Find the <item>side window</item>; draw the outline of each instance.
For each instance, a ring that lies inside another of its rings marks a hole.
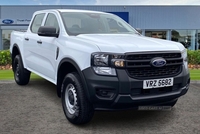
[[[37,14],[34,19],[31,26],[31,30],[33,33],[37,33],[40,26],[41,26],[43,19],[45,15],[44,13],[40,14]]]
[[[51,26],[56,28],[56,31],[58,34],[59,30],[59,25],[57,19],[55,15],[51,13],[48,14],[44,27],[45,26]]]

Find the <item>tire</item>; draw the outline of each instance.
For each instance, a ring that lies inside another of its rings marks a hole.
[[[94,113],[94,110],[91,104],[87,99],[84,93],[84,91],[79,75],[76,73],[70,73],[66,75],[63,81],[61,92],[61,97],[63,109],[64,112],[66,117],[69,121],[70,122],[77,125],[80,124],[85,124],[89,122],[92,118]]]
[[[31,75],[30,71],[26,70],[23,65],[22,59],[20,55],[16,55],[14,59],[13,69],[14,73],[14,78],[17,84],[20,85],[26,85],[29,83],[30,77],[30,73]]]

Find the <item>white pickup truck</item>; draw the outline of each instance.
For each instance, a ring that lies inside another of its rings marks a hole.
[[[157,107],[168,106],[173,107],[180,96],[184,95],[188,91],[190,82],[190,77],[188,69],[187,52],[183,45],[179,43],[170,41],[146,37],[142,36],[132,27],[120,18],[112,14],[93,11],[56,9],[58,10],[48,10],[38,11],[34,13],[27,32],[22,32],[12,31],[11,38],[10,51],[12,55],[12,65],[14,73],[14,77],[17,84],[22,85],[28,84],[30,79],[30,73],[33,72],[47,80],[53,83],[57,86],[57,95],[61,97],[63,109],[66,116],[69,121],[74,124],[81,124],[89,122],[92,118],[95,110],[113,110],[133,108],[137,108],[143,106],[159,106]]]

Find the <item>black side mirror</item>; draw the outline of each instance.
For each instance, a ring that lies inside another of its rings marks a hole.
[[[41,36],[53,37],[57,37],[56,38],[60,35],[56,32],[56,28],[51,26],[40,26],[38,30],[38,35]]]

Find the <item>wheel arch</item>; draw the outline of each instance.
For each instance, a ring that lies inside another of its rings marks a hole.
[[[86,81],[84,76],[82,72],[77,63],[73,60],[69,58],[65,58],[61,60],[58,66],[57,75],[57,93],[58,97],[61,97],[61,90],[62,82],[66,74],[72,72],[77,72],[81,79],[82,85],[83,83],[84,91],[84,92],[88,100],[90,101],[88,89]]]
[[[11,58],[12,60],[12,66],[13,68],[13,63],[15,62],[13,62],[16,55],[20,55],[21,56],[21,53],[19,48],[17,44],[14,44],[12,48]],[[21,58],[22,58],[23,57],[21,57]],[[22,60],[23,62],[23,59]]]

